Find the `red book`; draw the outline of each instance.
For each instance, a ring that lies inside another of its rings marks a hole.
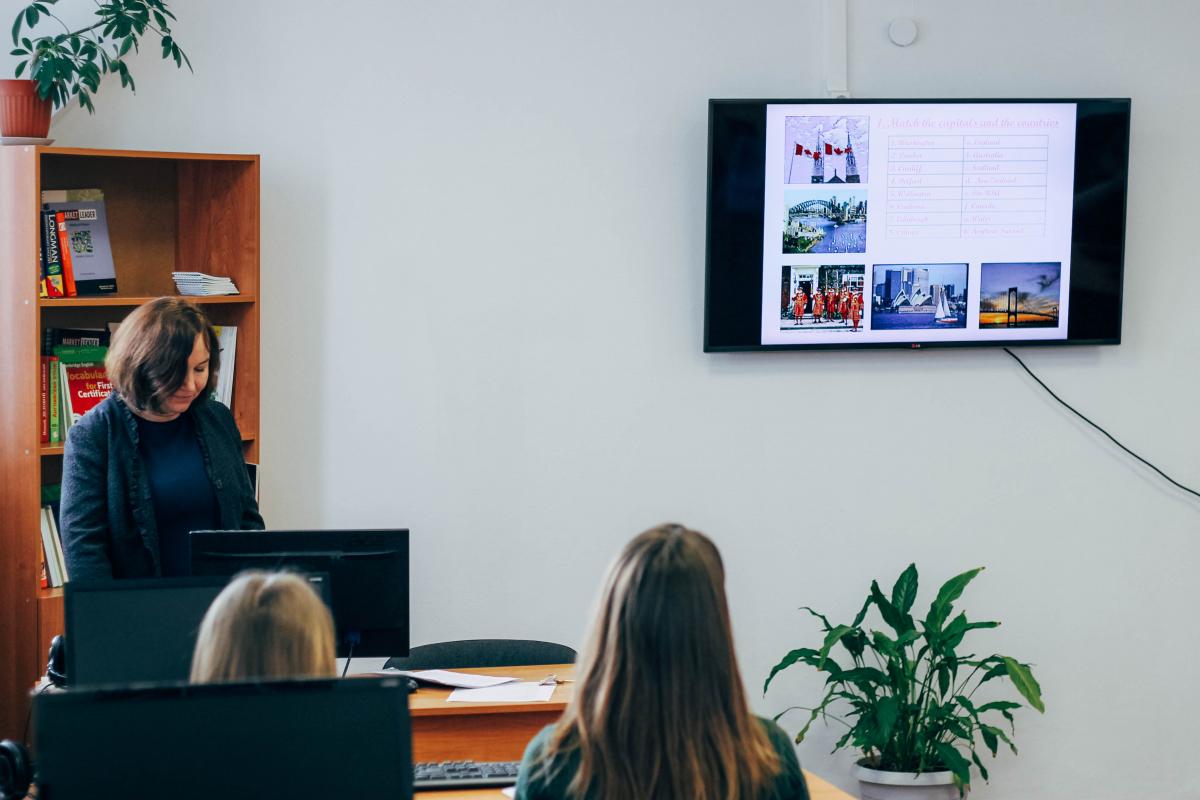
[[[102,363],[63,364],[61,368],[64,375],[64,385],[61,390],[66,394],[66,403],[71,419],[71,425],[75,425],[85,413],[108,397],[112,390],[112,385],[108,379]]]
[[[74,274],[72,253],[65,220],[65,214],[61,212],[56,212],[56,219],[62,263],[65,297],[77,297],[77,289]]]
[[[40,443],[50,443],[50,428],[49,424],[50,416],[49,396],[50,392],[49,377],[50,361],[49,357],[42,357],[40,365],[41,405],[41,412]]]

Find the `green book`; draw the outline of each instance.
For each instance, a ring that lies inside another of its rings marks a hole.
[[[49,442],[54,443],[62,443],[62,438],[60,415],[61,404],[60,395],[60,372],[58,360],[52,358],[49,362]]]
[[[103,364],[107,353],[107,346],[83,345],[58,345],[53,348],[53,355],[59,359],[63,364],[69,364],[92,363]]]
[[[47,484],[41,487],[41,499],[42,505],[51,505],[59,503],[61,499],[61,483]]]

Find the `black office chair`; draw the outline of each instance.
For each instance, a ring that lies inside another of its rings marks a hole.
[[[475,667],[494,667],[575,663],[577,651],[564,645],[536,640],[506,639],[476,639],[434,643],[412,647],[408,657],[393,657],[386,662],[384,667],[405,670],[440,669],[457,669]]]

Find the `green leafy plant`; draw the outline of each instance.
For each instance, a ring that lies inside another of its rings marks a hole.
[[[14,77],[19,78],[24,74],[37,83],[39,97],[51,100],[56,108],[64,106],[75,96],[81,106],[94,114],[92,95],[97,92],[103,74],[113,73],[119,75],[122,86],[135,92],[135,84],[125,59],[130,51],[138,52],[140,39],[149,32],[159,36],[163,59],[173,59],[178,67],[186,66],[191,70],[190,61],[174,40],[170,25],[175,19],[164,0],[96,0],[96,22],[74,31],[50,10],[59,0],[36,0],[18,14],[12,28],[13,56],[23,57],[16,68]],[[64,32],[37,36],[20,36],[24,27],[29,35],[38,24],[61,27]]]
[[[976,749],[980,739],[994,757],[1001,742],[1017,753],[1009,733],[1016,734],[1012,712],[1022,704],[1009,700],[978,702],[973,698],[983,683],[1006,678],[1029,705],[1044,713],[1041,690],[1028,665],[1001,654],[978,655],[958,652],[970,631],[998,627],[998,621],[970,622],[964,611],[952,617],[953,605],[982,567],[961,574],[942,584],[923,621],[917,622],[910,613],[918,592],[918,569],[911,563],[895,582],[889,599],[874,580],[865,604],[850,624],[832,624],[827,617],[807,607],[803,609],[821,621],[825,637],[819,649],[803,648],[792,650],[772,669],[764,684],[764,695],[776,675],[795,664],[805,664],[827,675],[825,696],[816,707],[793,706],[777,716],[776,720],[797,708],[811,712],[795,741],[802,742],[816,718],[833,719],[848,727],[834,748],[855,747],[865,755],[860,764],[877,770],[922,773],[949,769],[961,794],[970,786],[973,765],[986,782],[989,775]],[[863,622],[873,605],[891,632],[864,629]]]

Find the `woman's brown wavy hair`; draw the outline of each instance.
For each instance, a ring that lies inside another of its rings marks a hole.
[[[114,334],[106,358],[106,370],[115,390],[127,404],[139,411],[163,412],[165,401],[183,384],[197,335],[201,335],[208,350],[209,376],[205,392],[210,393],[215,389],[220,368],[220,349],[217,334],[207,316],[197,305],[179,297],[161,297],[143,304],[126,317]]]

